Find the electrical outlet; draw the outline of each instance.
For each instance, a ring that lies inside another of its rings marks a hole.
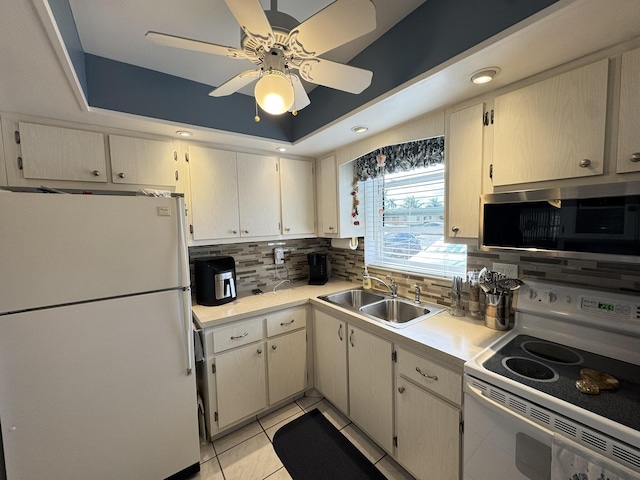
[[[278,265],[284,264],[284,248],[280,247],[276,247],[278,248],[274,248],[274,262],[277,266]]]
[[[493,265],[492,270],[496,272],[504,274],[508,278],[514,278],[512,279],[518,278],[518,266],[512,264],[500,263],[494,262]]]

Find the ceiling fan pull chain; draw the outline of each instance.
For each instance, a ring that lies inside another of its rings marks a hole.
[[[256,100],[255,103],[255,115],[254,120],[257,124],[260,120],[260,118],[258,114],[258,105]]]

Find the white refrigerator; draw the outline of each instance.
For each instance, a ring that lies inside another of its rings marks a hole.
[[[7,480],[64,479],[143,479],[187,478],[199,470],[199,443],[191,318],[190,279],[184,227],[184,204],[182,199],[126,196],[17,193],[0,191],[0,423],[4,465]]]

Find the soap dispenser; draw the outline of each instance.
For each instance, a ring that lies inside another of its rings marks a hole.
[[[368,290],[371,289],[372,285],[371,280],[372,279],[368,278],[368,270],[366,265],[364,268],[363,284],[363,288]]]

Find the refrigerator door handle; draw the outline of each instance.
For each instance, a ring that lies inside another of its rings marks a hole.
[[[186,343],[186,356],[187,354],[186,365],[187,375],[191,375],[193,371],[194,353],[194,344],[192,328],[191,297],[188,249],[186,239],[185,219],[184,218],[185,209],[184,198],[178,196],[177,201],[177,213],[180,263],[181,267],[180,278],[182,289],[183,322],[184,336]]]

